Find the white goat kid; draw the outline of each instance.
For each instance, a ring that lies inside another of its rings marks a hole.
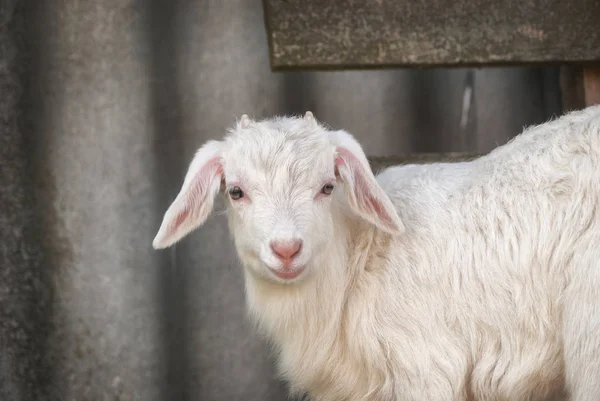
[[[563,393],[573,401],[599,400],[600,394],[600,106],[594,106],[529,129],[509,143],[472,162],[391,167],[375,178],[360,145],[345,131],[328,131],[308,112],[304,118],[276,118],[255,122],[244,115],[223,141],[209,141],[195,155],[178,196],[167,211],[153,244],[156,249],[170,246],[203,223],[211,213],[214,198],[223,187],[228,200],[228,219],[245,275],[247,300],[251,314],[278,352],[280,372],[289,381],[292,394],[306,393],[314,400],[332,401],[453,400],[548,400]]]

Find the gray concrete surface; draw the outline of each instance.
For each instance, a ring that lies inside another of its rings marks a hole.
[[[271,73],[260,0],[145,1],[3,0],[0,7],[0,313],[0,400],[7,401],[64,400],[68,401],[239,400],[286,400],[285,386],[276,379],[266,345],[254,334],[245,316],[242,278],[222,214],[213,216],[204,227],[169,251],[153,252],[150,244],[169,202],[174,199],[192,154],[207,139],[221,137],[225,128],[244,112],[257,118],[312,109],[316,116],[333,126],[347,128],[359,138],[370,156],[386,156],[416,151],[455,151],[486,152],[519,132],[523,126],[544,121],[559,111],[558,76],[555,70],[529,69],[309,72]],[[466,123],[461,128],[463,94],[470,81],[473,86],[472,106]]]

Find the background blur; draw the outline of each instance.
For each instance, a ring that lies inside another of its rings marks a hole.
[[[285,387],[276,380],[267,347],[254,333],[245,316],[242,276],[222,214],[211,218],[205,226],[168,251],[156,252],[150,246],[165,210],[176,195],[193,152],[206,140],[221,137],[227,127],[245,112],[256,118],[312,110],[318,119],[334,127],[349,129],[362,143],[369,157],[421,152],[487,152],[520,132],[524,126],[545,121],[561,111],[557,68],[488,68],[484,70],[401,70],[271,73],[261,0],[37,0],[2,0],[0,8],[0,401],[64,400],[69,401],[238,400],[265,401],[286,399]],[[465,89],[472,87],[471,101],[463,106]]]

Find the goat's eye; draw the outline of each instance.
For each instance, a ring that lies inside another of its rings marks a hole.
[[[322,187],[321,192],[322,194],[329,195],[331,194],[334,188],[334,185],[331,183],[327,183],[329,184],[326,184]]]
[[[237,200],[241,199],[244,195],[244,194],[241,188],[237,186],[236,186],[229,188],[229,194],[232,200]]]

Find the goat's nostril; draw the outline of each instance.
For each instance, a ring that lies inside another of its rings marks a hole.
[[[286,241],[272,241],[270,244],[271,249],[276,255],[282,259],[290,259],[297,255],[300,251],[302,246],[302,240],[288,240]]]

